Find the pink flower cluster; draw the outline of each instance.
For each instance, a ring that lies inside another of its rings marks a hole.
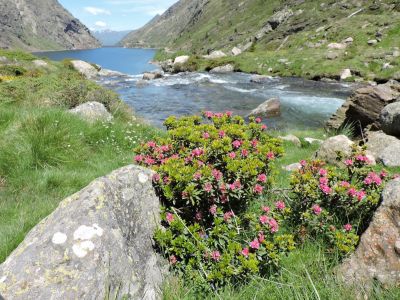
[[[374,172],[370,172],[364,180],[364,184],[369,185],[375,184],[379,186],[380,185],[382,184],[382,180],[381,176],[377,174]]]

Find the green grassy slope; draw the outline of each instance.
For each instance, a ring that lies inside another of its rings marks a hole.
[[[400,44],[400,5],[398,1],[392,0],[374,1],[370,0],[362,1],[324,1],[320,0],[306,1],[286,0],[288,1],[264,0],[233,1],[211,0],[203,8],[200,14],[185,26],[178,35],[160,45],[171,49],[175,52],[186,53],[200,56],[212,50],[222,50],[229,54],[234,46],[242,47],[252,41],[253,46],[240,56],[226,58],[223,62],[234,62],[238,70],[263,74],[317,78],[325,77],[338,78],[342,69],[349,68],[353,71],[354,77],[361,77],[365,79],[385,80],[399,75],[399,56],[393,56]],[[287,8],[294,14],[286,21],[260,39],[254,38],[260,30],[275,13]],[[329,50],[327,45],[334,42],[338,43],[351,36],[355,41],[342,50]],[[154,42],[151,38],[157,36],[155,27],[153,33],[148,31],[143,41]],[[370,39],[382,40],[375,45],[367,45]],[[329,51],[335,53],[336,58],[328,60],[327,55]],[[278,62],[281,58],[289,60],[287,62]]]

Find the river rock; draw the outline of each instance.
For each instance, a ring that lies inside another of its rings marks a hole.
[[[396,136],[400,137],[400,102],[396,102],[388,105],[383,109],[380,115],[380,123],[383,131],[387,134]]]
[[[327,128],[338,130],[342,125],[356,123],[356,129],[364,128],[370,125],[375,129],[380,129],[379,120],[379,116],[383,108],[390,103],[395,102],[400,93],[400,84],[396,83],[388,83],[379,85],[363,87],[356,90],[352,94],[331,118],[327,123]]]
[[[183,64],[188,62],[190,57],[191,56],[184,55],[186,56],[180,56],[176,57],[173,64],[175,65],[178,64]]]
[[[174,68],[174,61],[172,59],[168,59],[168,60],[160,62],[160,66],[164,72],[171,73],[173,72]]]
[[[395,137],[386,134],[381,131],[377,132],[368,132],[368,140],[366,144],[367,148],[372,154],[376,158],[377,162],[381,162],[383,164],[388,167],[400,167],[400,140]]]
[[[301,143],[300,139],[296,136],[291,134],[284,136],[280,136],[278,137],[284,141],[290,142],[291,143],[297,146],[297,147],[301,147]]]
[[[331,43],[326,46],[330,49],[342,50],[346,48],[348,46],[344,43]]]
[[[35,67],[47,67],[48,65],[48,63],[47,62],[43,60],[38,59],[31,62],[33,63]]]
[[[270,82],[272,78],[271,76],[263,75],[253,75],[252,77],[251,75],[250,82],[255,83],[263,84],[264,83]]]
[[[0,267],[0,293],[5,299],[24,300],[50,299],[54,300],[77,299],[109,299],[110,295],[116,299],[157,299],[161,290],[162,278],[164,267],[162,260],[153,251],[152,237],[155,229],[159,223],[160,208],[158,199],[152,185],[152,171],[137,166],[131,165],[115,171],[109,175],[98,179],[82,190],[61,202],[57,209],[29,232],[25,239]]]
[[[101,103],[93,101],[94,102],[87,102],[80,105],[68,111],[71,113],[77,115],[82,118],[89,122],[104,121],[110,121],[113,119],[112,115],[108,112],[105,106]]]
[[[232,55],[235,56],[239,55],[243,52],[242,51],[240,48],[236,47],[234,47],[231,51]]]
[[[76,70],[87,78],[89,79],[93,79],[98,75],[98,71],[95,67],[88,63],[84,61],[78,60],[72,60],[71,63],[75,70]]]
[[[279,99],[277,98],[271,98],[258,106],[257,108],[250,112],[251,113],[247,116],[264,116],[268,117],[279,116],[281,113],[281,103]]]
[[[215,59],[222,58],[227,56],[223,51],[217,50],[212,52],[208,55],[202,56],[206,59]]]
[[[159,72],[145,72],[142,79],[145,80],[150,80],[159,79],[163,77],[163,75]]]
[[[351,70],[349,69],[344,69],[341,73],[340,75],[340,79],[343,80],[344,80],[351,77],[352,75]]]
[[[338,270],[338,274],[347,284],[362,284],[370,286],[374,280],[386,286],[400,286],[400,251],[397,251],[400,243],[400,179],[396,179],[388,183],[382,194],[382,202],[375,214],[368,228],[361,237],[360,242],[355,253],[345,260]]]
[[[229,73],[234,71],[234,66],[231,64],[227,64],[227,65],[216,67],[211,70],[210,69],[210,73]]]
[[[345,159],[350,156],[352,152],[352,147],[354,143],[345,135],[339,135],[330,138],[323,142],[319,150],[315,154],[315,158],[325,161],[330,164],[339,166],[343,166],[343,161],[337,161],[337,153],[340,152]]]

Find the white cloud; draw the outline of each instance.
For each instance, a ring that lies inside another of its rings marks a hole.
[[[98,27],[103,28],[107,27],[107,23],[102,21],[99,21],[95,22],[95,25]]]
[[[92,7],[85,7],[84,10],[89,13],[93,15],[111,15],[111,12],[108,10],[102,8]]]

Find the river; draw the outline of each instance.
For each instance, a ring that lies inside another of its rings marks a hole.
[[[147,82],[143,82],[141,73],[158,69],[158,67],[149,63],[155,54],[155,50],[149,49],[102,48],[88,50],[45,52],[34,54],[54,60],[69,58],[78,59],[98,64],[105,68],[125,73],[127,76],[106,77],[99,79],[99,83],[119,93],[122,99],[134,108],[137,114],[157,126],[161,126],[166,117],[173,115],[181,116],[199,113],[204,110],[217,111],[230,111],[245,116],[253,109],[271,97],[279,97],[282,105],[282,114],[278,117],[270,118],[264,121],[270,126],[279,129],[312,129],[322,127],[328,118],[340,107],[351,91],[351,86],[346,84],[314,82],[297,78],[272,78],[263,84],[251,83],[250,79],[252,75],[243,73],[221,74],[197,73],[185,73],[174,75],[167,75],[163,78]]]

